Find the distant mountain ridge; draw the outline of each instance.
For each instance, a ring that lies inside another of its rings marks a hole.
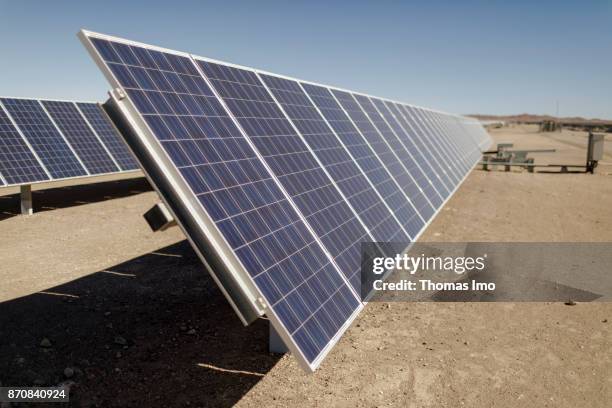
[[[541,122],[547,120],[560,121],[558,122],[569,124],[612,125],[612,120],[594,118],[590,119],[581,117],[564,117],[558,118],[548,115],[538,115],[523,113],[524,114],[512,115],[494,115],[472,114],[465,115],[482,120],[498,120],[508,122],[515,122],[532,123]]]

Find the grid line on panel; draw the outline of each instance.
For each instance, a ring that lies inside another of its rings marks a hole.
[[[434,156],[427,146],[421,140],[417,133],[406,120],[403,114],[394,102],[385,101],[386,107],[393,115],[396,120],[404,131],[402,135],[402,140],[407,148],[415,153],[415,157],[420,164],[422,169],[429,175],[443,200],[444,200],[450,195],[449,183],[440,169],[436,167],[436,160]]]
[[[447,186],[450,191],[453,191],[458,182],[453,171],[452,171],[448,162],[451,158],[445,156],[439,145],[435,144],[430,134],[424,129],[423,124],[413,117],[414,113],[411,111],[409,106],[405,105],[396,104],[396,106],[403,114],[405,119],[410,125],[414,131],[416,136],[415,140],[419,140],[422,145],[428,149],[430,153],[434,155],[436,159],[432,163],[433,166],[438,169],[439,173],[445,181]]]
[[[28,183],[48,180],[48,176],[43,168],[6,113],[0,103],[0,173],[2,177],[7,185]]]
[[[389,143],[415,181],[421,188],[424,194],[434,209],[439,208],[442,203],[442,197],[438,192],[439,186],[432,174],[425,173],[421,165],[423,162],[420,152],[408,148],[409,137],[399,123],[388,109],[382,100],[371,97],[369,99],[373,104],[386,125],[385,135]],[[409,154],[405,157],[401,152]]]
[[[120,171],[102,145],[83,118],[73,102],[49,101],[40,101],[65,137],[79,158],[90,174],[98,174],[111,173]]]
[[[6,110],[29,143],[53,179],[87,176],[87,172],[83,167],[38,101],[12,98],[2,98],[1,100]]]
[[[120,135],[101,106],[94,103],[84,103],[76,102],[78,108],[99,137],[101,141],[106,147],[121,169],[123,171],[135,170],[139,168],[137,163]]]
[[[313,364],[349,317],[360,308],[360,304],[300,217],[289,202],[246,139],[189,58],[133,45],[92,38],[93,44],[148,126],[157,141],[234,252],[276,316],[309,364]]]
[[[295,81],[260,73],[260,77],[281,106],[286,114],[305,140],[309,148],[319,160],[371,233],[375,241],[395,241],[406,242],[409,238],[376,192],[370,185],[361,170],[338,140],[332,130],[297,82]]]
[[[402,146],[398,146],[397,140],[392,131],[378,112],[369,98],[361,95],[353,94],[353,96],[362,109],[366,114],[382,138],[382,149],[386,144],[386,156],[385,160],[394,171],[395,176],[406,192],[417,209],[421,217],[425,221],[430,219],[434,212],[434,208],[427,196],[423,188],[411,173],[404,163],[405,160],[399,160],[398,151]]]
[[[303,142],[263,84],[254,72],[209,62],[198,60],[199,66],[267,163],[331,255],[341,271],[358,294],[360,289],[360,242],[371,240],[368,234],[339,193],[332,181],[318,164],[311,151]]]
[[[387,145],[364,111],[350,93],[332,89],[331,92],[336,101],[348,116],[353,126],[356,127],[366,143],[372,150],[383,165],[393,181],[399,188],[407,202],[397,202],[398,207],[396,214],[412,237],[416,237],[425,224],[424,219],[418,209],[418,203],[414,202],[413,198],[407,188],[410,184],[413,188],[415,197],[422,197],[420,190],[416,187],[411,179]]]

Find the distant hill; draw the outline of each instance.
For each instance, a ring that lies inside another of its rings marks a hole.
[[[612,120],[598,119],[597,118],[589,119],[581,117],[567,117],[557,118],[547,115],[536,115],[525,113],[522,114],[514,115],[493,115],[471,114],[466,115],[472,117],[482,120],[496,120],[508,122],[537,123],[547,120],[556,120],[564,124],[572,125],[597,125],[612,126]]]

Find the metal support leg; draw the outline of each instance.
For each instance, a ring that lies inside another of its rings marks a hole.
[[[272,324],[269,323],[269,352],[277,354],[284,354],[289,351],[279,334],[277,333]]]
[[[21,215],[33,215],[32,198],[32,194],[31,185],[22,185],[20,188]]]

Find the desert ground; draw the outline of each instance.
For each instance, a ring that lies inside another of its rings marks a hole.
[[[267,323],[264,319],[244,328],[177,228],[153,234],[141,216],[158,198],[142,178],[75,186],[34,191],[35,215],[28,217],[18,216],[19,202],[13,191],[0,189],[0,307],[0,381],[2,385],[55,385],[66,381],[72,387],[71,406],[237,406],[444,407],[609,407],[612,400],[612,303],[597,302],[568,305],[556,303],[369,303],[316,373],[305,374],[290,355],[269,354],[267,348]],[[423,241],[612,241],[612,138],[608,136],[605,158],[595,175],[484,171],[475,168],[423,235]],[[583,132],[538,133],[536,127],[516,125],[490,131],[496,141],[513,141],[516,148],[557,148],[557,153],[534,155],[537,163],[583,163],[587,138]]]

